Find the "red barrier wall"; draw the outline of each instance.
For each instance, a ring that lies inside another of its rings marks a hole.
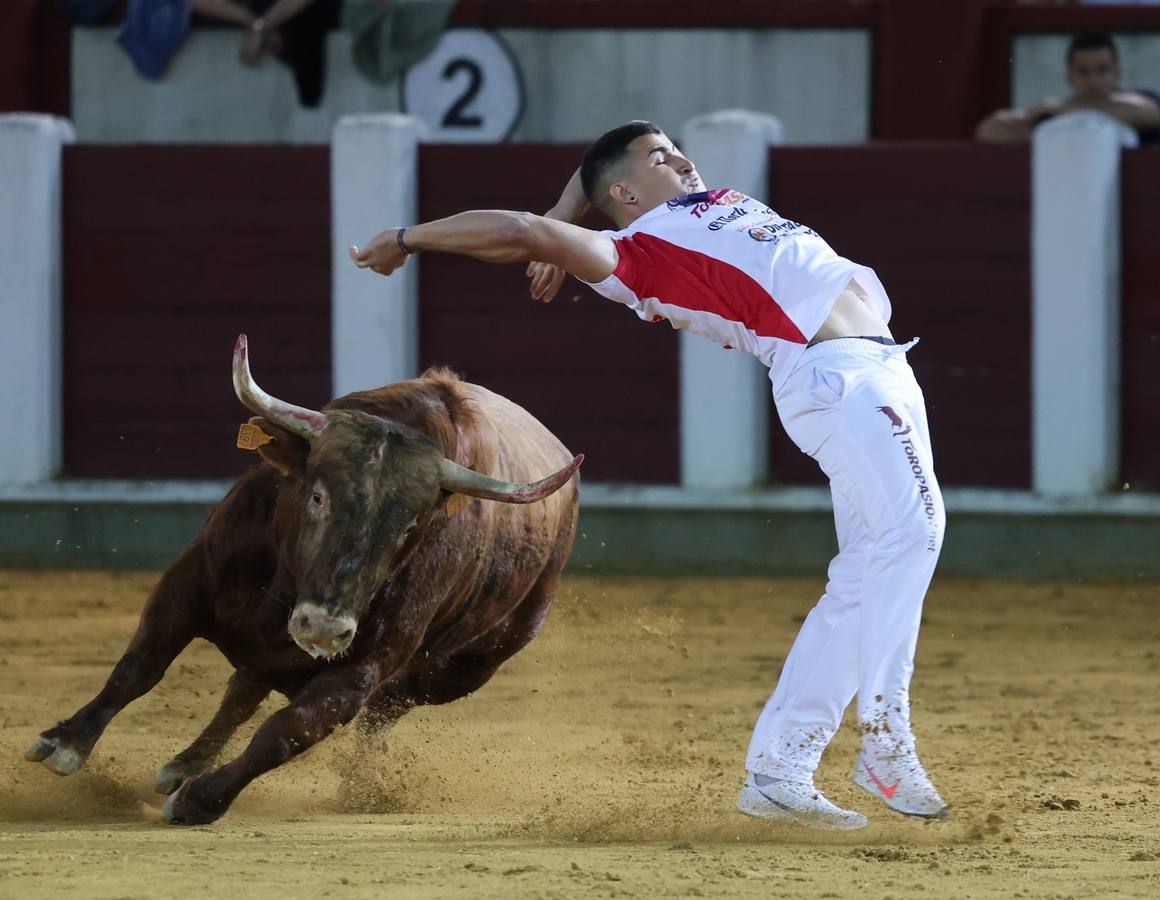
[[[233,395],[230,373],[231,348],[239,331],[250,334],[255,376],[268,391],[303,405],[322,405],[330,395],[330,212],[327,147],[138,147],[77,145],[64,151],[64,474],[71,477],[200,478],[238,474],[254,457],[234,448],[237,425],[249,416]]]
[[[251,458],[232,448],[235,427],[245,416],[229,385],[229,351],[239,330],[251,334],[257,378],[272,392],[305,405],[321,405],[329,398],[330,318],[329,200],[326,147],[117,147],[80,145],[65,150],[65,474],[74,477],[200,477],[233,475]],[[924,338],[910,356],[926,394],[943,484],[1026,488],[1030,481],[1029,173],[1027,149],[936,144],[847,148],[780,148],[773,152],[769,200],[781,213],[816,227],[841,253],[878,269],[895,304],[895,336]],[[677,334],[666,325],[650,326],[572,280],[550,306],[529,300],[522,266],[492,266],[455,256],[421,255],[421,363],[447,365],[527,406],[576,450],[589,453],[590,480],[675,483],[679,476]],[[1160,256],[1150,219],[1160,197],[1156,152],[1124,154],[1125,481],[1157,489],[1159,368],[1160,305],[1150,302]],[[424,147],[420,154],[421,218],[432,218],[471,207],[507,206],[539,210],[548,207],[577,162],[581,147]],[[775,423],[770,465],[782,483],[818,483],[815,466],[792,446]]]
[[[1122,245],[1121,294],[1122,298],[1122,417],[1121,478],[1135,490],[1160,491],[1160,230],[1157,226],[1157,212],[1160,208],[1160,150],[1125,150],[1122,159],[1121,185]]]
[[[420,257],[420,343],[422,365],[448,364],[467,378],[506,395],[540,418],[571,450],[588,454],[583,473],[591,480],[648,483],[677,482],[679,474],[677,334],[667,326],[648,326],[625,308],[605,300],[570,277],[553,303],[546,305],[530,300],[523,265],[496,266],[460,257],[429,254]],[[473,147],[425,145],[420,150],[420,220],[428,220],[472,208],[513,208],[541,212],[552,205],[581,158],[583,146],[510,145]],[[610,227],[594,216],[592,227]]]
[[[923,340],[908,356],[925,393],[939,478],[943,484],[1023,488],[1030,486],[1030,399],[1029,156],[1026,148],[911,143],[853,148],[794,147],[771,150],[769,202],[780,214],[816,228],[840,254],[876,269],[895,307],[890,329],[900,342],[918,335]],[[824,483],[816,467],[776,426],[772,431],[771,468],[781,482]]]

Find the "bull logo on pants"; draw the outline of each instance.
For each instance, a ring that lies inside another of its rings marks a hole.
[[[901,437],[911,432],[912,426],[906,425],[898,414],[889,406],[879,406],[875,408],[884,414],[888,418],[895,429],[904,429],[902,430],[895,430],[894,435]]]

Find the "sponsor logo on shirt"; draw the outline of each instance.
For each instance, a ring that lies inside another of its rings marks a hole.
[[[815,230],[792,220],[785,219],[780,221],[767,223],[760,226],[749,228],[748,233],[753,240],[761,242],[776,242],[788,237],[807,236],[819,236]]]
[[[708,227],[710,231],[717,231],[725,227],[727,224],[750,214],[750,211],[742,207],[737,207],[729,213],[718,217],[709,223]]]
[[[715,207],[727,206],[734,208],[708,221],[708,230],[716,232],[731,226],[736,232],[746,232],[753,240],[763,243],[776,243],[786,237],[812,236],[820,237],[815,230],[795,221],[783,218],[772,209],[734,190],[718,189],[685,195],[668,201],[667,208],[674,211],[686,208],[695,219],[701,220]],[[761,217],[754,224],[753,217]]]
[[[667,206],[670,210],[688,208],[691,215],[699,219],[715,205],[733,206],[745,200],[745,196],[739,192],[727,189],[715,189],[715,190],[693,193],[668,201]]]

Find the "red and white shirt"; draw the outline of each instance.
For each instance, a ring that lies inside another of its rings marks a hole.
[[[840,256],[812,229],[777,214],[764,204],[737,191],[718,189],[679,197],[642,215],[624,230],[604,232],[614,239],[620,258],[613,275],[591,286],[601,295],[630,307],[645,321],[667,320],[676,328],[692,331],[728,348],[749,351],[769,367],[775,392],[795,367],[810,338],[821,328],[839,295],[854,278],[888,321],[891,303],[874,271]]]

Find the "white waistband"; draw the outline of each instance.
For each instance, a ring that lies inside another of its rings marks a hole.
[[[903,355],[917,344],[920,339],[916,337],[905,343],[888,345],[856,337],[828,339],[808,347],[802,354],[799,366],[822,357],[838,354],[852,355],[866,357],[884,358]]]

